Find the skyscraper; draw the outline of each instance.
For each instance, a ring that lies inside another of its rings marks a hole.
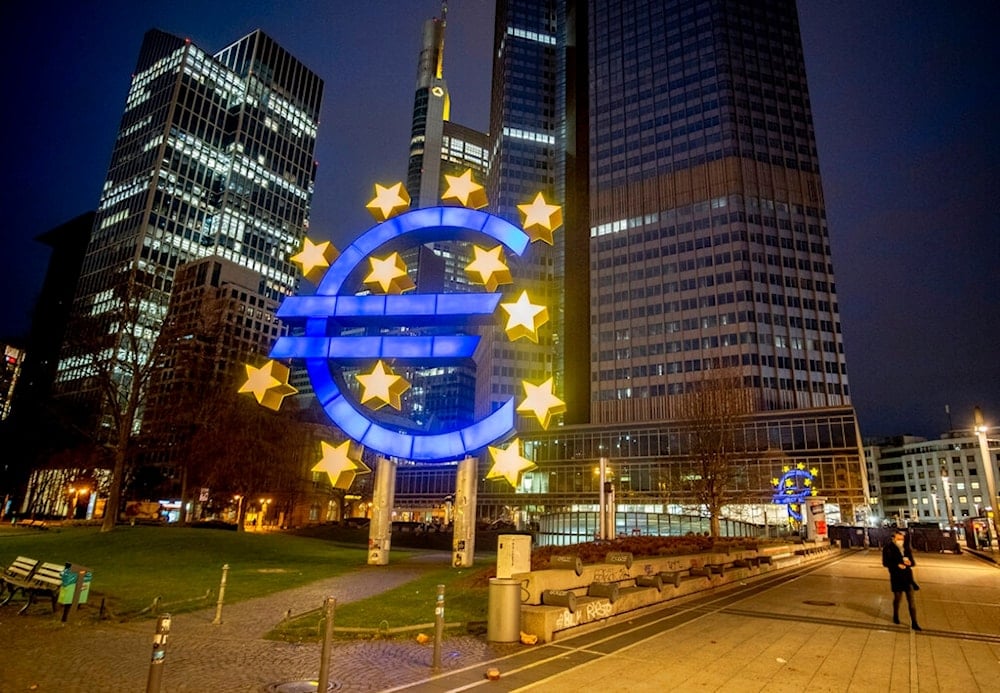
[[[442,6],[442,17],[425,21],[417,69],[406,185],[414,208],[441,205],[441,197],[447,188],[445,175],[460,176],[467,170],[472,171],[475,180],[482,181],[486,171],[488,158],[488,135],[450,120],[450,96],[444,74],[444,55],[447,5]],[[476,411],[476,365],[425,368],[415,367],[407,371],[407,379],[413,387],[404,395],[404,405],[411,419],[430,431],[453,430],[473,422]],[[440,241],[405,250],[403,258],[420,291],[467,291],[470,283],[464,268],[473,260],[469,244],[455,241]],[[423,333],[455,331],[453,327],[420,328]]]
[[[571,318],[574,297],[587,296],[589,416],[594,428],[572,427],[531,436],[526,451],[552,463],[552,479],[580,459],[607,456],[643,466],[643,474],[631,473],[629,491],[644,499],[663,498],[665,464],[683,462],[683,446],[663,441],[683,440],[683,398],[716,372],[735,373],[756,400],[752,427],[760,450],[816,468],[820,487],[846,515],[865,502],[860,443],[850,397],[829,240],[795,1],[675,0],[499,0],[497,4],[491,130],[490,200],[503,215],[533,189],[548,185],[569,218],[553,249],[551,276],[557,280],[563,342],[550,351],[556,363],[572,374],[571,329],[585,332],[580,319]],[[553,491],[544,480],[528,479],[524,493]],[[587,208],[585,234],[570,216]],[[767,478],[770,461],[756,460],[758,478]],[[591,487],[574,485],[568,472],[561,490]],[[546,501],[543,495],[519,499],[523,505]],[[771,489],[754,487],[753,492],[763,501]]]
[[[275,301],[296,291],[300,273],[288,258],[300,249],[307,227],[314,180],[314,152],[323,81],[261,31],[252,32],[211,56],[187,40],[153,29],[145,36],[125,105],[74,302],[76,336],[67,341],[61,357],[57,387],[62,396],[87,398],[93,395],[93,354],[112,364],[125,349],[126,335],[138,336],[148,347],[158,335],[172,289],[175,270],[183,263],[216,254],[257,274],[261,294]],[[126,303],[138,308],[126,324],[121,311]]]

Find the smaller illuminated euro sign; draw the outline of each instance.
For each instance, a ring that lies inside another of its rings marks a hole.
[[[278,338],[269,354],[276,359],[303,359],[316,395],[328,416],[346,435],[363,446],[389,456],[423,462],[448,461],[468,456],[510,436],[515,430],[515,405],[512,398],[486,417],[463,427],[439,433],[427,433],[398,420],[384,420],[352,397],[342,370],[369,368],[381,359],[403,366],[455,365],[470,362],[480,341],[476,334],[395,334],[373,335],[351,333],[351,328],[378,328],[471,325],[493,321],[502,295],[494,291],[474,293],[400,293],[406,289],[374,295],[354,295],[374,268],[370,259],[375,252],[397,264],[392,254],[406,247],[444,240],[499,243],[504,252],[522,256],[531,241],[529,234],[501,218],[477,209],[454,206],[429,207],[396,213],[402,192],[385,188],[383,196],[392,198],[375,206],[378,219],[385,219],[360,236],[333,261],[313,295],[288,297],[279,308],[278,316],[287,321],[303,321],[305,334]],[[533,316],[530,333],[543,321]],[[487,284],[487,290],[503,282]]]
[[[794,469],[788,466],[783,467],[782,477],[771,478],[772,485],[775,489],[772,499],[773,504],[787,505],[789,515],[792,519],[802,522],[801,503],[809,497],[818,494],[814,486],[817,469],[806,470],[804,464],[799,463]]]

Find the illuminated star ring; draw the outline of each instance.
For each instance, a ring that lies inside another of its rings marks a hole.
[[[305,335],[279,337],[271,351],[271,358],[303,358],[317,398],[331,420],[351,439],[384,455],[425,462],[451,461],[470,455],[510,435],[515,429],[515,410],[513,397],[485,418],[455,430],[430,435],[394,420],[391,427],[343,393],[347,390],[341,369],[377,359],[389,359],[413,365],[470,362],[479,342],[479,335],[341,336],[342,327],[385,327],[488,322],[492,317],[502,296],[497,292],[364,295],[341,294],[357,286],[371,254],[441,240],[482,240],[484,236],[502,244],[510,252],[520,257],[531,242],[529,235],[506,220],[479,210],[453,206],[440,206],[410,210],[373,226],[342,252],[329,268],[313,296],[288,296],[277,311],[280,319],[305,319]]]
[[[798,522],[802,521],[801,505],[808,497],[816,495],[814,484],[814,473],[801,468],[785,469],[780,478],[772,479],[772,484],[776,489],[771,501],[776,504],[783,504],[788,506],[788,513],[791,518]]]

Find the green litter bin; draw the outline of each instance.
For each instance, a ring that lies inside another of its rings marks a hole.
[[[76,601],[79,605],[87,602],[93,572],[88,568],[66,562],[62,575],[62,582],[58,597],[58,603],[64,605],[71,605],[74,601],[74,596],[79,588],[79,594]]]

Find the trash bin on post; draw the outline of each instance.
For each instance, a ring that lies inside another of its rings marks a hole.
[[[488,587],[487,640],[491,642],[517,642],[520,638],[521,586],[520,580],[511,578],[490,578]]]
[[[58,603],[63,605],[82,604],[87,602],[93,572],[88,568],[66,562],[62,575],[62,582],[58,597]],[[79,580],[82,573],[83,581]]]

